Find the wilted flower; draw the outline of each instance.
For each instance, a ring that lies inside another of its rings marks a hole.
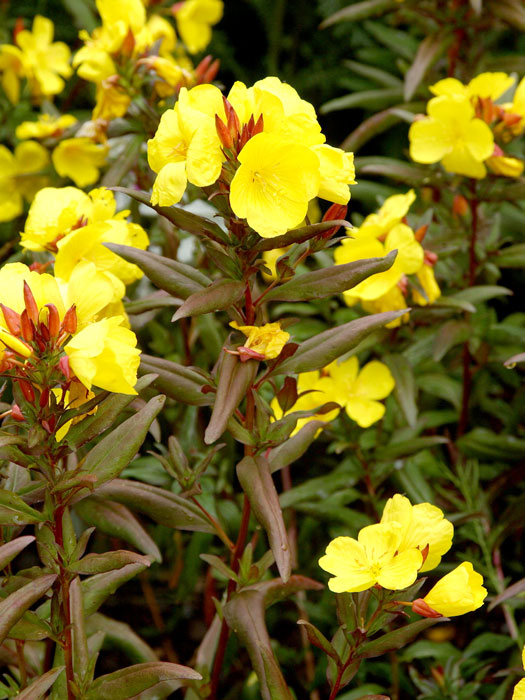
[[[234,321],[229,325],[240,331],[248,338],[244,345],[236,348],[243,362],[252,358],[261,360],[274,359],[279,356],[284,346],[290,338],[290,334],[282,330],[280,322],[269,323],[262,326],[240,326]]]

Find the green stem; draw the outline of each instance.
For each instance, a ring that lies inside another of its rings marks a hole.
[[[67,700],[75,700],[71,683],[74,682],[73,657],[73,650],[71,626],[69,586],[70,584],[68,571],[65,568],[61,554],[59,554],[59,585],[62,602],[61,613],[62,611],[62,629],[63,647],[67,692]],[[63,550],[64,545],[63,530],[63,519],[65,507],[59,501],[55,511],[54,532],[56,544]]]

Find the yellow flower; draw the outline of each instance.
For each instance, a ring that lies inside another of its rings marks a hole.
[[[454,529],[452,523],[444,518],[443,512],[438,508],[428,503],[412,505],[408,499],[400,494],[395,494],[385,505],[381,521],[382,523],[397,522],[402,526],[398,551],[401,552],[407,549],[417,548],[421,551],[428,547],[428,552],[420,571],[428,571],[439,565],[441,558],[451,547]]]
[[[96,103],[92,115],[93,120],[101,119],[109,121],[113,119],[119,118],[125,115],[131,102],[131,98],[121,87],[113,85],[110,81],[103,80],[96,86]]]
[[[223,157],[215,126],[214,112],[206,113],[195,107],[201,104],[199,94],[205,94],[207,98],[211,96],[216,105],[222,99],[220,91],[213,86],[198,86],[189,91],[185,88],[181,89],[175,108],[164,111],[154,138],[148,141],[148,161],[150,166],[158,175],[153,187],[151,203],[166,206],[177,203],[181,199],[188,181],[200,187],[209,186],[217,180],[221,172]]]
[[[525,700],[525,679],[521,679],[515,687],[513,693],[512,700]],[[525,646],[522,652],[522,664],[525,669]]]
[[[140,31],[144,26],[146,22],[146,13],[144,5],[141,0],[96,0],[96,5],[104,26],[110,28],[114,31],[123,26],[126,31],[129,29],[134,33]]]
[[[66,390],[64,404],[67,409],[79,408],[87,402],[94,398],[95,393],[89,390],[79,381],[72,381],[69,390]],[[58,443],[64,438],[69,431],[70,427],[81,421],[85,415],[91,415],[96,413],[98,407],[96,406],[86,414],[78,416],[67,422],[56,431],[55,436]],[[57,400],[60,401],[63,393],[63,389],[55,389],[53,392]]]
[[[484,600],[487,595],[487,591],[483,586],[483,579],[481,575],[475,572],[470,562],[464,562],[440,580],[422,600],[433,610],[446,617],[461,615],[475,610],[482,606]]]
[[[186,0],[175,7],[175,16],[178,31],[189,52],[193,54],[197,53],[205,48],[211,40],[211,26],[219,22],[222,17],[223,11],[223,4],[222,0]]]
[[[76,123],[77,119],[72,115],[61,115],[57,118],[45,113],[38,115],[38,121],[30,121],[22,122],[16,129],[16,135],[19,140],[32,139],[42,139],[59,135],[64,131]]]
[[[287,248],[277,248],[266,251],[263,252],[263,259],[266,267],[270,270],[270,274],[262,272],[264,278],[268,280],[272,280],[276,279],[277,275],[277,260],[289,250],[288,246]]]
[[[344,294],[349,304],[355,303],[355,297],[365,301],[370,301],[378,299],[394,288],[404,275],[416,273],[423,266],[424,254],[422,246],[416,240],[413,232],[406,224],[398,224],[387,233],[384,243],[372,236],[357,235],[355,239],[345,238],[334,252],[335,264],[342,264],[369,258],[382,257],[393,250],[397,250],[397,256],[390,270],[372,275]]]
[[[95,183],[99,176],[99,169],[105,164],[108,151],[108,147],[104,145],[95,143],[90,138],[83,137],[62,140],[52,152],[53,164],[58,174],[62,177],[70,177],[79,188]]]
[[[444,168],[451,172],[479,179],[486,176],[486,170],[483,161],[490,157],[494,149],[494,141],[492,132],[487,124],[474,116],[474,108],[467,97],[443,95],[430,100],[427,107],[428,116],[415,121],[411,126],[409,132],[411,159],[421,163],[434,163],[441,161]]]
[[[304,394],[298,398],[290,412],[315,410],[324,404],[332,401],[330,394],[326,392],[326,383],[324,383],[324,388],[321,388],[320,381],[321,377],[320,372],[315,371],[300,374],[297,381],[297,390],[298,394]],[[311,417],[299,418],[291,436],[295,435],[303,427],[309,422],[313,420],[317,420],[329,422],[335,419],[340,411],[337,408],[326,413],[313,414]],[[280,419],[284,415],[277,398],[274,398],[271,403],[272,410],[276,419]]]
[[[23,56],[22,52],[15,46],[5,44],[0,46],[0,64],[1,84],[4,91],[7,97],[12,104],[17,104],[20,97],[20,80],[26,75],[25,70]]]
[[[16,36],[16,43],[21,50],[25,76],[28,78],[32,94],[36,96],[48,96],[60,93],[63,89],[65,84],[63,78],[68,78],[73,73],[69,64],[71,55],[68,46],[62,42],[52,43],[54,31],[54,26],[52,21],[37,14],[33,22],[32,32],[28,30],[22,30]]]
[[[507,177],[517,178],[520,177],[524,169],[524,163],[521,159],[505,156],[492,156],[485,162],[491,172],[497,175],[501,175]]]
[[[326,369],[329,376],[320,378],[317,388],[326,394],[325,401],[334,401],[345,408],[347,415],[361,427],[366,428],[381,419],[385,412],[385,407],[380,401],[388,396],[393,390],[395,383],[390,371],[386,365],[376,360],[367,363],[359,372],[359,365],[357,357],[353,356],[340,364],[333,362]]]
[[[8,221],[20,215],[23,210],[23,198],[30,200],[38,189],[46,184],[46,179],[38,174],[47,167],[49,160],[48,152],[43,146],[33,141],[28,141],[18,145],[12,154],[5,146],[0,145],[0,222]]]
[[[424,263],[420,269],[416,274],[418,281],[426,296],[424,296],[415,289],[412,290],[412,294],[414,302],[421,306],[425,306],[429,304],[433,304],[441,295],[441,291],[435,277],[433,266]]]
[[[309,148],[293,143],[289,143],[278,134],[260,133],[249,140],[240,153],[238,158],[241,165],[236,172],[231,184],[230,195],[231,208],[238,217],[245,218],[250,226],[263,237],[268,238],[275,237],[300,224],[306,215],[309,201],[316,196],[320,186],[319,159]]]
[[[326,144],[322,144],[311,148],[318,155],[320,163],[320,188],[318,194],[319,197],[335,203],[346,204],[350,198],[350,184],[356,184],[355,177],[355,170],[353,153],[347,153],[338,148],[334,148]]]
[[[415,192],[411,189],[405,194],[394,195],[387,198],[377,212],[367,216],[359,228],[347,232],[354,238],[358,237],[373,236],[377,238],[385,236],[392,229],[403,220],[407,214],[410,207],[416,198]]]
[[[503,72],[487,72],[478,75],[467,84],[469,85],[464,85],[458,80],[454,78],[448,78],[441,80],[428,88],[435,96],[456,96],[472,98],[489,98],[493,101],[495,101],[511,88],[516,79]]]
[[[363,309],[369,313],[382,313],[388,311],[401,310],[406,309],[407,303],[398,283],[383,295],[375,299],[367,301],[357,297],[345,296],[345,302],[350,306],[359,301]],[[409,313],[406,313],[386,325],[385,328],[393,328],[398,327],[403,323],[409,322]]]
[[[284,346],[290,338],[290,334],[282,330],[279,322],[269,323],[262,326],[239,326],[234,320],[230,326],[242,332],[247,338],[245,344],[237,349],[246,351],[240,355],[242,360],[244,354],[248,360],[252,356],[257,359],[274,359],[279,356]]]
[[[422,563],[422,556],[419,550],[415,548],[398,552],[400,537],[400,526],[394,523],[381,523],[368,526],[360,530],[357,540],[349,537],[338,537],[328,544],[325,555],[319,561],[319,566],[335,576],[328,581],[328,588],[335,593],[364,591],[376,584],[390,590],[401,590],[411,585],[416,579],[418,571]]]

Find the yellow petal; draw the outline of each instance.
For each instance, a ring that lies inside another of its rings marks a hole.
[[[186,167],[185,162],[177,162],[175,163],[169,163],[162,167],[158,174],[153,186],[151,201],[153,205],[158,204],[162,206],[169,206],[178,203],[181,199],[187,186]]]
[[[416,549],[408,549],[398,554],[392,558],[390,562],[381,567],[381,571],[378,577],[378,582],[381,586],[390,590],[401,590],[413,584],[417,577],[417,574],[422,562],[422,556],[420,551]]]
[[[431,118],[424,118],[414,122],[410,127],[409,132],[410,150],[410,158],[416,162],[428,164],[440,161],[452,146],[452,139],[449,131],[444,124]]]
[[[461,615],[476,610],[482,605],[487,593],[483,585],[483,579],[481,575],[475,572],[470,562],[464,562],[440,580],[423,599],[433,609],[446,617]]]
[[[348,416],[357,423],[360,427],[365,428],[369,427],[374,423],[381,419],[385,413],[385,409],[384,405],[374,400],[360,398],[353,396],[348,398],[345,406],[345,410]]]
[[[366,364],[359,373],[354,385],[354,391],[356,395],[362,398],[373,399],[377,400],[386,398],[392,391],[395,385],[395,382],[389,368],[383,363],[374,360]]]

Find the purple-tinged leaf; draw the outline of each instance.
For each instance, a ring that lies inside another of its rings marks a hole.
[[[72,563],[67,567],[72,572],[85,575],[91,575],[119,569],[131,563],[141,563],[149,568],[151,561],[146,557],[137,553],[125,550],[115,550],[106,553],[98,554],[94,553],[86,555],[83,559]]]
[[[29,535],[25,536],[19,537],[1,546],[0,547],[0,569],[4,568],[26,547],[30,544],[35,541],[36,537]]]
[[[163,681],[184,680],[189,681],[202,680],[202,676],[191,668],[176,664],[164,662],[149,662],[128,667],[109,674],[104,675],[96,679],[91,686],[85,696],[86,700],[127,700]]]
[[[7,596],[0,604],[0,645],[9,636],[9,632],[15,624],[33,604],[45,594],[53,584],[56,579],[56,575],[44,575],[27,584],[21,588]]]
[[[64,666],[58,666],[45,673],[18,694],[15,700],[43,700],[46,694],[49,689],[64,670]]]

